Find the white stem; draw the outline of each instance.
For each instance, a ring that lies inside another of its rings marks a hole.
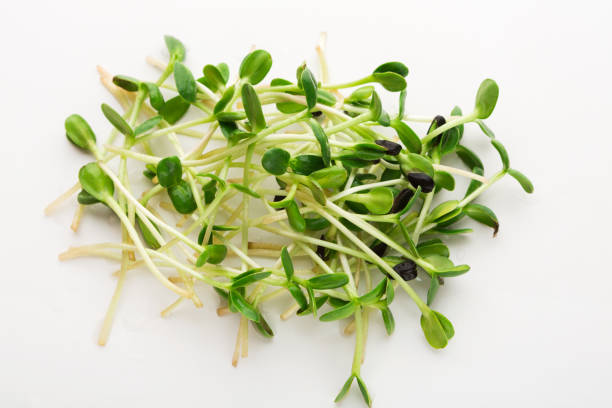
[[[489,182],[487,178],[478,174],[461,169],[440,164],[433,164],[434,169],[456,174],[479,181],[483,183]]]

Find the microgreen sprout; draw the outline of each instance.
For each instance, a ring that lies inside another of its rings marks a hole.
[[[197,80],[185,59],[187,50],[177,38],[165,36],[169,62],[155,64],[162,71],[159,78],[151,81],[121,74],[103,81],[126,110],[122,113],[103,102],[102,113],[112,127],[109,142],[98,147],[95,134],[83,117],[73,114],[65,120],[65,134],[72,144],[91,153],[94,161],[80,168],[77,184],[50,205],[47,212],[77,192],[77,222],[86,206],[102,203],[120,219],[122,235],[121,243],[103,243],[70,249],[59,257],[65,260],[80,256],[101,256],[120,261],[118,285],[107,312],[98,343],[106,344],[125,274],[142,265],[180,298],[161,312],[164,317],[187,298],[197,307],[202,306],[200,285],[213,286],[222,304],[218,315],[238,314],[238,335],[232,364],[247,355],[249,321],[263,337],[272,337],[275,331],[264,317],[270,299],[284,296],[291,306],[280,316],[285,320],[294,314],[328,322],[350,319],[345,333],[355,332],[355,347],[349,376],[335,399],[341,400],[355,382],[367,405],[373,402],[361,372],[369,322],[380,317],[389,336],[397,325],[391,309],[394,298],[405,293],[419,310],[423,338],[434,348],[445,348],[456,332],[448,317],[433,309],[444,279],[460,276],[469,270],[469,265],[453,263],[445,236],[470,232],[465,226],[477,221],[497,234],[501,226],[496,213],[478,200],[483,193],[508,173],[529,194],[534,188],[528,177],[511,166],[507,150],[484,121],[493,113],[500,92],[494,80],[485,79],[477,90],[473,111],[465,114],[455,106],[447,117],[440,115],[418,120],[431,123],[427,132],[420,133],[403,111],[413,103],[406,91],[408,68],[401,62],[384,62],[364,77],[338,84],[330,83],[322,44],[317,49],[323,71],[316,75],[307,63],[298,65],[294,82],[278,78],[265,82],[273,61],[267,50],[255,49],[242,60],[235,80],[230,80],[230,67],[224,63],[204,65]],[[496,172],[486,171],[479,156],[467,147],[474,136],[468,132],[470,122],[481,129],[502,163]],[[399,110],[384,110],[378,91],[399,92]],[[137,194],[134,174],[143,174],[146,190]],[[467,191],[456,191],[456,177],[469,178]],[[430,285],[422,294],[411,286],[417,280]],[[452,167],[446,159],[457,156],[466,168]],[[118,135],[124,135],[122,147],[113,143]],[[196,138],[195,147],[187,147],[186,138]],[[192,119],[183,119],[189,110]]]

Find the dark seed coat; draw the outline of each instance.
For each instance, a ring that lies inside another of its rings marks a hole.
[[[393,268],[400,276],[400,277],[406,281],[414,280],[417,276],[416,265],[414,261],[410,260],[405,261],[400,263],[394,266]]]
[[[395,156],[399,154],[402,148],[400,144],[391,141],[383,140],[376,140],[375,143],[380,146],[384,147],[388,151],[386,153],[389,155]]]
[[[408,203],[414,195],[414,193],[411,189],[407,188],[398,193],[394,200],[392,207],[389,213],[397,213],[403,209]]]
[[[281,201],[285,199],[285,196],[281,195],[275,195],[273,201],[273,202],[277,202]],[[279,211],[283,209],[284,208],[276,208],[276,211]]]
[[[388,247],[387,244],[386,244],[382,242],[378,242],[378,243],[371,247],[372,251],[377,255],[380,257],[383,257]]]
[[[420,186],[422,191],[425,193],[429,193],[434,189],[435,185],[434,180],[430,176],[424,173],[417,172],[413,173],[409,173],[407,176],[408,181],[416,188]]]

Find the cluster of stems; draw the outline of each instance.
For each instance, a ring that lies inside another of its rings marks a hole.
[[[162,72],[154,83],[122,75],[112,76],[100,68],[101,80],[124,110],[123,114],[104,104],[101,110],[113,126],[109,139],[101,145],[85,120],[76,114],[66,120],[66,136],[75,145],[92,153],[94,160],[80,170],[78,183],[49,206],[47,212],[78,192],[78,207],[71,227],[76,230],[88,204],[105,204],[121,221],[121,241],[72,247],[59,256],[63,260],[86,256],[104,257],[118,261],[117,282],[99,337],[99,345],[106,345],[127,272],[144,266],[178,298],[161,312],[164,317],[185,300],[200,308],[207,293],[201,290],[203,285],[213,287],[221,299],[218,315],[237,314],[239,321],[233,364],[248,353],[249,321],[262,336],[273,336],[273,330],[264,317],[267,302],[281,296],[290,301],[281,318],[305,314],[325,322],[346,319],[345,333],[355,335],[355,348],[349,377],[335,400],[341,400],[355,380],[367,404],[372,402],[361,373],[370,320],[379,314],[389,335],[396,325],[390,307],[397,290],[409,296],[421,313],[421,327],[430,346],[443,349],[455,333],[449,319],[431,308],[442,280],[468,272],[469,266],[452,263],[444,236],[469,233],[472,229],[453,226],[465,217],[498,230],[497,216],[475,199],[507,173],[517,179],[528,193],[534,188],[526,177],[510,167],[506,150],[483,121],[495,107],[498,91],[495,81],[485,80],[478,91],[473,112],[464,115],[457,106],[448,116],[412,117],[404,113],[406,66],[397,62],[384,63],[362,79],[335,85],[329,81],[323,38],[317,48],[320,66],[319,80],[305,64],[298,68],[296,81],[277,79],[262,83],[273,61],[263,49],[249,52],[233,81],[226,64],[206,65],[198,80],[184,64],[185,48],[175,37],[165,37],[170,57],[167,63],[147,59]],[[463,124],[477,123],[500,155],[503,168],[489,176],[477,155],[463,145]],[[399,95],[399,111],[392,115],[383,109],[374,84]],[[459,199],[439,201],[440,192],[455,190],[454,176],[470,178],[469,188]],[[442,163],[443,159],[457,154],[467,167],[459,169]],[[409,127],[411,122],[432,123],[421,138]],[[424,300],[412,285],[414,279],[430,284]],[[134,173],[143,174],[141,180],[129,179]],[[341,91],[353,87],[349,95]]]

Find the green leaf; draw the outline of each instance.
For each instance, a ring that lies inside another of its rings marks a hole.
[[[147,163],[145,170],[143,171],[143,175],[149,179],[152,180],[156,175],[156,166],[153,165],[149,163],[148,165]]]
[[[83,189],[93,197],[102,202],[112,199],[114,192],[114,184],[110,177],[104,173],[97,163],[93,162],[85,165],[79,170],[79,181]]]
[[[433,311],[428,309],[422,314],[420,324],[427,340],[431,346],[438,349],[446,347],[448,343],[449,338],[447,335],[448,326],[445,321],[445,326],[442,325],[437,314]],[[448,319],[446,319],[449,325]]]
[[[281,86],[292,85],[294,84],[290,81],[282,78],[275,78],[271,80],[270,85],[272,87]],[[287,93],[295,94],[297,94],[293,92],[289,92]]]
[[[271,275],[271,271],[266,271],[256,272],[262,269],[255,269],[257,270],[248,271],[237,276],[232,279],[231,289],[234,289],[246,286],[255,282],[265,279]]]
[[[402,121],[398,119],[391,119],[390,125],[396,132],[403,145],[407,148],[409,152],[418,153],[422,150],[422,146],[420,138],[416,134],[407,124]]]
[[[402,175],[400,170],[391,169],[386,167],[380,177],[380,182],[384,181],[393,180],[401,178]]]
[[[165,121],[172,125],[179,121],[186,113],[190,106],[189,102],[185,101],[181,96],[177,96],[172,98],[165,102],[164,106],[158,111]]]
[[[434,178],[434,182],[437,189],[442,188],[450,191],[454,190],[455,185],[455,181],[453,177],[450,173],[443,171],[435,171]]]
[[[65,121],[66,136],[71,143],[80,148],[91,151],[94,146],[95,148],[96,140],[94,132],[84,118],[77,114],[72,114]]]
[[[84,190],[81,190],[77,196],[77,200],[79,204],[84,205],[91,205],[93,204],[100,203],[100,201]]]
[[[292,102],[280,102],[276,104],[276,107],[281,113],[290,114],[296,113],[302,111],[306,109],[306,106],[303,105],[298,103]]]
[[[149,96],[149,101],[152,107],[159,112],[163,108],[165,104],[163,96],[157,85],[153,83],[149,82],[145,82],[140,84],[147,89]]]
[[[176,61],[180,61],[184,60],[185,56],[185,48],[183,44],[179,40],[172,36],[166,35],[164,37],[167,48],[171,57],[171,59],[175,59]]]
[[[318,89],[317,94],[317,102],[324,105],[329,106],[334,106],[337,101],[335,95],[330,92],[323,89]]]
[[[309,305],[314,317],[318,316],[317,315],[317,301],[314,294],[314,290],[309,286],[306,286],[306,289],[309,296],[310,301],[310,305]],[[298,313],[300,312],[304,312],[306,310],[299,310]]]
[[[289,165],[296,174],[303,175],[309,175],[312,173],[325,167],[322,157],[320,156],[308,154],[302,154],[304,155],[299,155],[289,160]]]
[[[288,281],[291,281],[294,275],[294,269],[292,261],[288,251],[286,247],[283,247],[281,251],[281,259],[284,270]]]
[[[331,163],[331,153],[329,145],[328,138],[323,129],[317,121],[313,119],[309,119],[308,123],[311,128],[313,133],[319,144],[321,151],[321,156],[325,167],[329,167]]]
[[[223,88],[227,81],[227,79],[224,74],[218,66],[208,64],[204,66],[203,71],[204,76],[206,79],[207,85],[213,92],[217,92],[218,90]],[[227,65],[223,63],[223,67],[227,69]],[[229,69],[225,72],[229,73]]]
[[[451,260],[447,257],[442,256],[438,255],[432,255],[424,258],[426,262],[433,266],[434,272],[436,272],[450,269],[454,267],[454,265]]]
[[[336,158],[336,160],[340,160],[345,167],[350,168],[361,168],[370,166],[373,163],[370,161],[364,160],[357,158],[358,154],[344,154]]]
[[[145,224],[140,217],[136,216],[136,223],[141,232],[142,236],[144,240],[150,248],[155,249],[159,249],[161,246],[153,234],[150,230]],[[159,232],[159,228],[153,223],[152,224]]]
[[[344,286],[348,283],[348,277],[343,273],[334,273],[332,274],[326,274],[313,277],[308,280],[307,283],[312,289],[320,290],[327,289],[332,289]]]
[[[365,193],[356,193],[348,195],[345,199],[348,201],[357,202],[362,204],[373,214],[379,214],[377,215],[387,214],[392,208],[394,199],[393,192],[388,187],[377,187]]]
[[[233,85],[227,88],[226,88],[222,96],[218,102],[216,104],[213,110],[213,114],[217,114],[225,109],[229,103],[233,98],[235,90],[234,86]]]
[[[127,76],[123,75],[116,75],[112,78],[112,82],[117,86],[129,92],[134,92],[139,91],[140,81],[132,77]]]
[[[231,146],[232,145],[238,143],[239,141],[244,139],[248,139],[254,136],[256,134],[247,132],[238,131],[231,134],[228,138],[228,140]]]
[[[213,288],[218,295],[222,298],[228,300],[229,300],[229,293],[226,291],[217,287],[213,287]]]
[[[474,111],[479,119],[485,119],[489,117],[495,108],[499,93],[499,88],[495,81],[491,79],[485,79],[480,85],[476,97],[475,106]]]
[[[433,311],[445,332],[446,336],[448,340],[452,339],[453,338],[455,333],[454,328],[452,324],[445,316],[440,313],[436,311]]]
[[[319,320],[326,322],[338,320],[347,318],[352,315],[355,311],[357,307],[356,303],[350,302],[345,305],[330,311],[320,316]]]
[[[305,68],[306,70],[306,63],[305,61],[301,64],[300,64],[296,70],[296,74],[297,84],[299,89],[302,89],[301,79],[301,75],[304,70]]]
[[[380,65],[372,72],[377,73],[381,73],[392,72],[397,74],[402,77],[406,77],[408,75],[409,71],[408,67],[404,64],[400,62],[388,62]]]
[[[260,131],[266,127],[266,122],[259,99],[255,90],[249,83],[245,83],[242,88],[241,94],[246,114],[253,130],[256,133]]]
[[[358,298],[359,303],[363,305],[369,305],[374,303],[378,301],[385,293],[387,286],[387,278],[380,281],[375,288],[363,295]]]
[[[255,322],[260,322],[260,315],[256,308],[248,302],[238,290],[229,290],[229,301],[232,306],[240,313],[248,319]]]
[[[176,156],[171,156],[163,159],[159,162],[157,166],[156,171],[158,178],[159,184],[166,188],[176,185],[182,180],[182,167],[180,159]]]
[[[375,122],[379,120],[382,114],[382,103],[378,95],[375,91],[373,91],[370,104],[369,109],[372,114],[372,119],[370,120],[375,121]]]
[[[345,184],[348,177],[347,171],[341,167],[328,167],[311,173],[309,177],[314,180],[323,188],[340,188]]]
[[[455,277],[463,274],[469,271],[470,267],[468,265],[462,264],[464,265],[460,265],[454,266],[445,270],[444,270],[439,271],[435,274],[441,277]]]
[[[218,264],[222,262],[225,258],[227,254],[227,247],[224,245],[218,244],[204,245],[204,249],[197,259],[196,264],[197,267],[201,267],[206,263],[214,264]]]
[[[230,183],[229,186],[245,194],[247,194],[255,198],[262,198],[259,194],[252,190],[248,187],[242,184],[234,183]]]
[[[259,311],[259,315],[260,319],[259,322],[256,322],[252,321],[253,326],[257,329],[257,331],[265,337],[270,338],[274,336],[274,332],[273,331],[261,313]]]
[[[191,187],[187,182],[181,179],[179,183],[168,188],[168,194],[174,207],[179,213],[184,214],[191,214],[197,207],[193,194]]]
[[[508,169],[508,174],[513,177],[513,178],[519,182],[524,191],[530,194],[534,192],[534,187],[530,180],[523,174],[517,170],[515,169]]]
[[[211,180],[202,187],[202,188],[204,195],[204,200],[205,204],[210,204],[215,199],[217,191],[217,183],[215,180]]]
[[[161,122],[162,118],[161,116],[155,116],[143,122],[134,129],[134,135],[137,136],[150,130],[156,127]]]
[[[424,173],[433,178],[435,173],[431,161],[427,158],[418,154],[414,153],[406,153],[408,154],[401,153],[398,157],[399,162],[402,173],[407,177],[407,174],[415,171],[419,171]]]
[[[312,73],[307,67],[302,72],[300,77],[300,81],[306,98],[307,106],[309,110],[313,108],[316,104],[317,100],[317,83],[316,79]]]
[[[306,298],[299,286],[294,283],[289,283],[288,285],[288,289],[291,295],[299,306],[300,306],[300,309],[304,309],[304,310],[308,307],[308,303]]]
[[[436,273],[432,273],[431,276],[430,286],[427,293],[427,305],[430,306],[435,298],[435,297],[440,286],[440,282],[438,277],[437,277]]]
[[[198,235],[198,240],[197,238],[198,245],[202,245],[204,241],[205,235],[206,235],[207,225],[204,225],[201,229]],[[208,242],[209,244],[212,243],[212,235],[211,235]]]
[[[463,208],[463,212],[468,216],[478,222],[490,227],[494,230],[493,236],[495,236],[499,229],[499,223],[497,218],[493,211],[487,207],[483,205],[474,203],[470,203]]]
[[[221,122],[227,123],[228,122],[233,122],[245,119],[247,118],[247,116],[245,112],[241,112],[221,111],[223,112],[218,112],[215,116],[218,121]],[[236,127],[236,131],[232,134],[238,133],[238,129]]]
[[[290,156],[289,152],[283,149],[279,148],[271,148],[266,151],[262,157],[261,163],[263,168],[269,173],[275,175],[281,175],[285,173],[289,164]]]
[[[447,246],[439,239],[432,239],[434,240],[425,241],[417,245],[417,249],[420,256],[424,258],[434,255],[436,255],[448,258],[449,256],[449,251]]]
[[[357,157],[363,160],[377,160],[383,157],[387,152],[387,148],[378,144],[374,143],[357,143],[352,146],[352,149],[357,153]]]
[[[457,209],[437,220],[436,219],[437,228],[445,228],[450,226],[454,224],[464,218],[465,214],[463,213],[461,208],[457,208]]]
[[[337,308],[344,305],[348,303],[348,302],[349,301],[338,298],[333,297],[329,297],[329,303],[333,308]]]
[[[385,111],[383,110],[378,120],[378,122],[381,126],[385,126],[386,127],[390,126],[390,118],[389,114]]]
[[[438,228],[434,228],[432,231],[443,234],[452,235],[470,233],[474,231],[471,228],[455,229]]]
[[[509,158],[506,150],[504,146],[496,139],[492,139],[491,143],[495,148],[499,154],[503,165],[503,169],[506,170],[509,168]]]
[[[252,52],[245,57],[240,65],[239,74],[240,78],[247,81],[251,84],[254,85],[260,82],[266,76],[270,69],[272,64],[272,59],[270,55],[267,51],[259,49]]]
[[[134,137],[134,132],[131,127],[120,114],[107,104],[103,103],[101,106],[102,111],[104,115],[113,126],[121,133],[129,138]]]
[[[356,378],[357,382],[363,398],[366,403],[370,408],[372,404],[372,402],[370,396],[364,381],[362,380],[360,376],[357,375],[355,378]]]
[[[388,308],[382,308],[381,311],[382,318],[384,323],[387,334],[390,335],[394,332],[395,326],[395,321],[392,313],[390,309]]]
[[[394,299],[395,293],[394,287],[392,281],[389,279],[387,279],[386,290],[385,294],[386,302],[387,305],[390,305]]]
[[[492,139],[495,139],[495,135],[493,131],[484,123],[485,122],[479,119],[478,119],[474,121],[478,124],[478,125],[485,135]]]
[[[354,375],[351,375],[345,383],[340,391],[337,395],[334,401],[334,402],[338,402],[342,400],[345,396],[350,388],[355,377]]]
[[[322,217],[317,217],[315,218],[305,218],[306,225],[306,229],[310,231],[317,231],[322,230],[329,227],[331,225],[329,221]]]
[[[443,133],[440,145],[440,154],[445,155],[454,151],[460,140],[459,130],[455,127],[449,129]]]
[[[450,115],[453,116],[462,116],[463,114],[461,109],[459,106],[455,106],[451,111]],[[459,138],[461,139],[463,135],[464,131],[464,125],[463,124],[456,126],[457,131],[458,129],[459,134]]]
[[[315,307],[314,310],[319,310],[325,303],[328,300],[329,296],[325,295],[314,298],[314,301],[304,309],[299,309],[296,314],[299,316],[303,316],[308,314],[313,313],[313,309],[312,305],[316,306]]]
[[[397,120],[402,120],[404,115],[405,107],[405,101],[407,93],[405,89],[400,92],[399,99],[399,108]]]
[[[178,92],[184,99],[190,102],[196,102],[197,93],[197,89],[196,82],[191,72],[185,65],[180,62],[176,62],[174,66],[174,78]]]
[[[349,95],[345,100],[346,103],[351,103],[355,102],[364,101],[371,97],[372,94],[374,90],[374,86],[365,86],[358,88]]]
[[[295,201],[293,199],[285,208],[290,226],[297,232],[304,232],[306,228],[306,224],[305,220],[299,211],[299,209]]]
[[[461,208],[457,207],[457,208],[442,216],[435,220],[436,223],[444,227],[452,224],[460,220],[463,216],[463,214]]]
[[[458,145],[456,148],[456,152],[458,156],[462,161],[469,169],[473,169],[477,167],[484,170],[484,166],[482,162],[478,156],[473,152],[464,146]]]
[[[380,84],[387,90],[391,92],[403,91],[406,87],[406,81],[404,77],[394,72],[376,72],[372,74],[372,79]]]

